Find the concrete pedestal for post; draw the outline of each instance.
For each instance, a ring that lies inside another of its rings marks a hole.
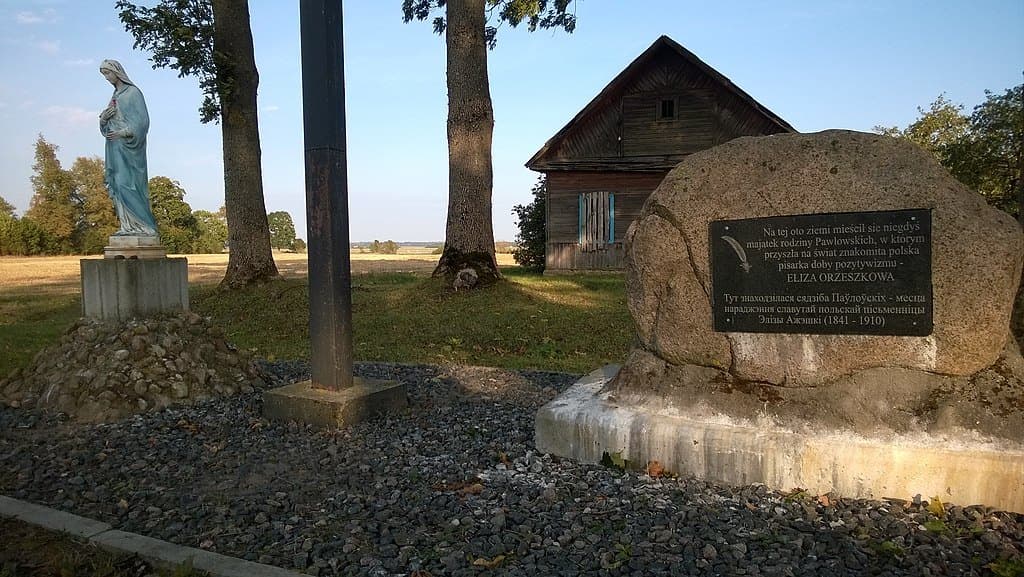
[[[352,386],[335,391],[313,387],[312,381],[305,381],[266,391],[263,396],[263,415],[270,420],[289,421],[293,420],[322,429],[348,426],[383,413],[394,413],[407,407],[406,384],[398,382],[354,377]]]
[[[120,258],[84,259],[80,261],[81,271],[83,315],[87,317],[112,321],[123,321],[135,317],[144,317],[189,310],[187,258]]]

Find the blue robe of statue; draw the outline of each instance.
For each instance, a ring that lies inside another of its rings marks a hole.
[[[119,90],[115,90],[110,105],[117,111],[110,119],[100,121],[100,131],[105,137],[112,132],[120,136],[106,140],[105,157],[105,182],[120,222],[120,228],[115,235],[157,236],[157,226],[150,207],[146,147],[149,119],[143,93],[133,84],[124,84]]]

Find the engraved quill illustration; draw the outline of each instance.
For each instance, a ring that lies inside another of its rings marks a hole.
[[[752,267],[749,263],[744,249],[737,240],[730,236],[722,236],[721,239],[728,243],[735,252],[740,260],[740,267],[748,274]]]

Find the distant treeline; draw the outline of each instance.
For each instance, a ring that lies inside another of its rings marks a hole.
[[[58,147],[40,136],[35,145],[35,161],[32,178],[33,196],[28,210],[20,219],[11,204],[0,196],[0,255],[36,255],[99,254],[108,241],[108,237],[118,230],[119,224],[104,182],[104,162],[99,157],[78,157],[70,169],[63,169],[56,155]],[[165,176],[155,176],[149,180],[151,206],[157,223],[162,243],[169,252],[178,254],[219,253],[227,250],[228,231],[224,207],[216,213],[202,210],[194,211],[184,199],[186,192],[179,183]],[[280,211],[267,214],[272,246],[278,249],[305,251],[305,242],[295,237],[295,229],[290,213]]]

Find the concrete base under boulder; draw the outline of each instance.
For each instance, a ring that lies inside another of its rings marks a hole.
[[[664,406],[653,406],[634,401],[627,404],[601,389],[617,374],[618,366],[608,366],[591,373],[538,411],[535,424],[536,446],[542,451],[586,462],[598,463],[605,457],[642,468],[650,461],[657,461],[669,472],[737,485],[761,483],[778,490],[800,488],[820,494],[832,492],[855,498],[908,498],[918,494],[964,505],[981,504],[1024,514],[1024,443],[986,440],[967,431],[960,437],[949,434],[940,437],[917,433],[892,433],[875,439],[844,431],[824,432],[797,432],[766,422],[756,422]]]
[[[405,383],[355,377],[352,387],[337,391],[314,388],[311,381],[305,381],[266,391],[263,396],[263,415],[270,420],[295,421],[323,429],[348,426],[383,413],[394,412],[404,409],[408,405]]]

